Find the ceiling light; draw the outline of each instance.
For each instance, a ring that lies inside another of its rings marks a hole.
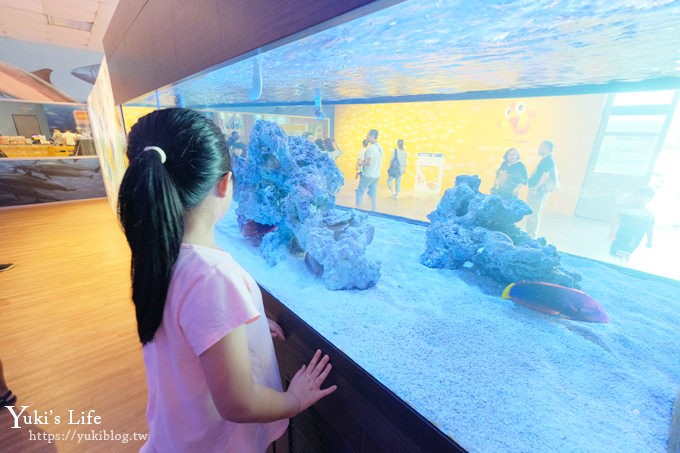
[[[93,26],[93,22],[84,22],[73,20],[65,19],[49,15],[46,15],[47,21],[48,24],[57,26],[90,32]]]

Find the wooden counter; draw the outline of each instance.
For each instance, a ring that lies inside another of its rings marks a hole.
[[[15,144],[2,144],[0,148],[5,155],[10,158],[39,157],[63,157],[72,155],[74,151],[74,146],[57,145],[49,144],[27,144],[23,145]]]

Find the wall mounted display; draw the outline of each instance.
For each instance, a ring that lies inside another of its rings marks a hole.
[[[101,198],[106,196],[99,161],[96,157],[81,157],[83,158],[14,159],[10,158],[0,159],[0,207],[94,198]]]
[[[114,104],[108,72],[105,59],[101,66],[97,79],[88,99],[88,110],[96,149],[101,165],[103,178],[108,198],[114,211],[116,210],[117,195],[119,186],[126,168],[126,163],[124,152],[126,145],[126,137],[120,108]]]
[[[12,99],[39,102],[63,102],[72,103],[85,101],[94,82],[103,53],[82,50],[7,38],[0,38],[0,97]]]

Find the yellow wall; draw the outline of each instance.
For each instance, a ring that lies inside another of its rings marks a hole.
[[[550,139],[555,143],[554,156],[561,180],[561,190],[552,194],[546,207],[546,212],[573,215],[600,120],[605,95],[582,95],[575,96],[405,103],[383,104],[341,105],[335,107],[335,137],[344,154],[336,161],[347,182],[354,179],[356,157],[368,130],[374,128],[380,131],[379,141],[384,149],[382,178],[386,178],[386,171],[397,139],[404,139],[410,163],[402,181],[402,189],[408,190],[414,187],[415,159],[418,153],[441,153],[445,155],[445,170],[442,192],[453,185],[457,174],[478,174],[482,180],[482,191],[486,193],[493,184],[496,169],[501,163],[504,152],[511,147],[517,147],[530,174],[540,160],[536,152],[541,140]]]
[[[122,108],[125,126],[126,132],[129,134],[131,127],[142,117],[157,109],[150,107],[124,106]]]

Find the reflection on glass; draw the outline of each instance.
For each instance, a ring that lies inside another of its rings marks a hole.
[[[613,115],[609,117],[606,131],[609,133],[660,133],[666,119],[666,115]]]
[[[664,91],[642,92],[635,92],[617,93],[613,105],[616,106],[653,105],[668,104],[672,104],[675,91],[673,90],[662,90]]]
[[[653,153],[659,140],[657,136],[631,135],[605,135],[597,160],[594,172],[645,176],[648,172]]]

